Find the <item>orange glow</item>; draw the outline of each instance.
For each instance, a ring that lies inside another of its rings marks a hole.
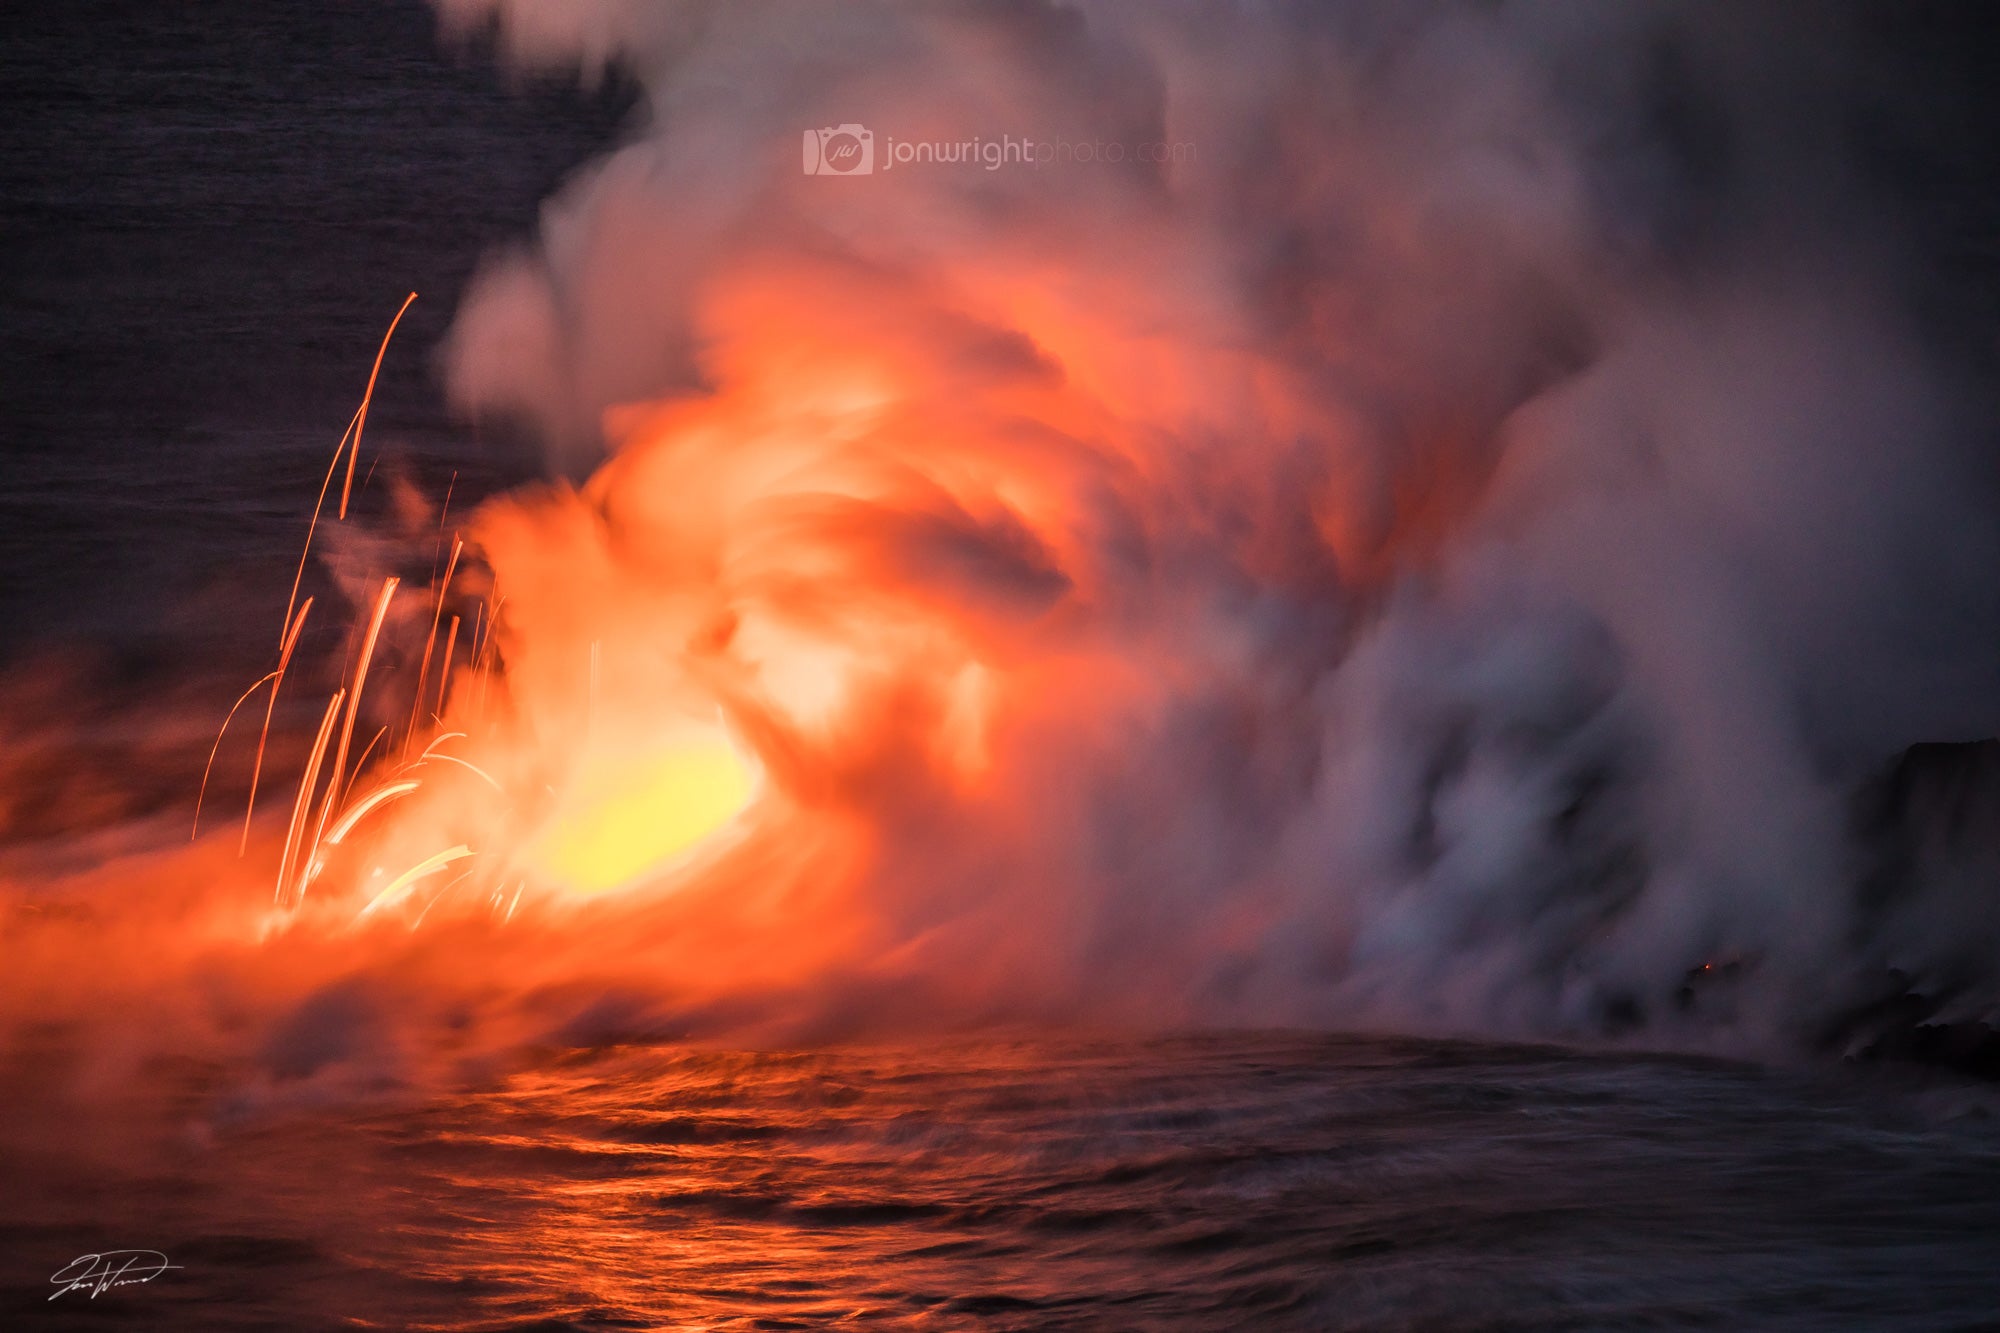
[[[754,246],[716,265],[691,299],[701,385],[602,409],[608,459],[586,482],[523,488],[488,501],[438,543],[425,600],[396,602],[393,574],[357,616],[357,649],[309,752],[291,827],[275,854],[286,923],[354,924],[384,949],[400,932],[506,931],[516,979],[615,965],[695,997],[807,988],[832,977],[925,974],[946,990],[1032,990],[1064,963],[1032,933],[993,929],[993,911],[1089,933],[1093,775],[1138,753],[1184,698],[1214,705],[1201,726],[1232,727],[1264,633],[1338,579],[1386,578],[1426,526],[1450,523],[1461,493],[1424,474],[1385,489],[1368,476],[1355,421],[1227,326],[1188,337],[1160,272],[1064,276],[1030,256],[994,252],[929,278]],[[437,952],[441,967],[494,968],[492,939]],[[350,734],[388,723],[391,738],[348,766]],[[1251,437],[1297,442],[1275,452],[1244,447]],[[359,413],[341,447],[352,468]],[[1006,880],[988,910],[976,889]]]
[[[718,732],[685,740],[664,753],[593,757],[585,762],[589,771],[572,785],[528,855],[542,875],[571,892],[594,893],[622,887],[695,847],[742,810],[752,797],[755,782],[750,768],[727,737]]]

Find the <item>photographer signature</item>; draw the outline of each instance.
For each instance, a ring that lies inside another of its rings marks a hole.
[[[129,1249],[82,1255],[54,1274],[51,1280],[59,1289],[47,1299],[51,1300],[79,1289],[88,1290],[91,1300],[114,1287],[140,1284],[151,1281],[165,1271],[182,1267],[169,1262],[163,1252],[147,1249]]]

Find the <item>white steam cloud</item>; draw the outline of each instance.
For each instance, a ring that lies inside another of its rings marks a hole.
[[[1360,3],[674,4],[645,0],[437,0],[451,29],[493,32],[519,62],[636,79],[644,116],[629,141],[550,201],[537,246],[491,262],[461,312],[447,353],[451,388],[468,412],[525,421],[572,477],[617,454],[587,493],[521,501],[535,533],[495,547],[523,669],[564,609],[534,573],[571,557],[559,512],[589,512],[609,581],[646,584],[697,527],[732,615],[784,578],[851,598],[840,558],[794,569],[799,550],[836,551],[907,601],[948,605],[956,648],[915,673],[974,667],[1018,703],[977,799],[934,800],[892,743],[847,772],[882,835],[868,878],[881,958],[974,1016],[1400,1024],[1494,1032],[1808,1035],[1872,996],[1887,968],[1986,1013],[1994,978],[1966,969],[1959,942],[1994,914],[1990,892],[1864,900],[1853,793],[1913,742],[1984,738],[2000,723],[1995,506],[1954,371],[1908,298],[1914,253],[1845,130],[1869,80],[1862,27],[1756,7]],[[805,385],[817,420],[896,486],[787,491],[811,547],[778,543],[781,520],[722,494],[758,457],[725,428],[620,440],[627,404],[737,402],[740,422]],[[801,174],[800,132],[850,122],[895,140],[1191,145],[1167,161],[901,165],[852,179]],[[910,707],[913,734],[950,728],[942,704]]]

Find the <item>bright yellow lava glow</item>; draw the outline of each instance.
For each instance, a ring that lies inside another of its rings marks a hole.
[[[549,877],[575,893],[596,893],[620,887],[685,851],[721,827],[747,804],[754,786],[751,768],[726,737],[716,734],[661,754],[618,760],[600,759],[570,792],[540,841],[537,858]]]

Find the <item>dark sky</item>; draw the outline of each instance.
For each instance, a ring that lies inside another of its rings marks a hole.
[[[526,450],[472,437],[443,411],[432,354],[481,255],[532,235],[541,199],[614,139],[633,111],[629,88],[585,94],[566,82],[523,84],[482,51],[443,51],[422,0],[80,0],[10,8],[0,46],[0,474],[0,663],[54,640],[142,641],[197,590],[228,584],[264,615],[280,578],[244,577],[245,564],[283,563],[326,457],[357,397],[382,327],[407,290],[422,292],[387,363],[373,422],[379,441],[435,488],[457,468],[470,495],[534,471]],[[2000,264],[2000,97],[1990,85],[2000,10],[1984,4],[1896,2],[1862,7],[1879,41],[1879,82],[1852,133],[1870,143],[1888,198],[1911,217],[1936,264],[1923,266],[1942,335],[1977,377],[1999,360]]]
[[[407,291],[420,291],[379,387],[374,429],[421,473],[487,468],[493,485],[529,466],[519,455],[473,443],[446,420],[431,357],[469,272],[489,248],[530,237],[541,198],[613,139],[631,108],[629,94],[511,80],[484,53],[442,50],[431,11],[418,0],[233,0],[188,4],[86,2],[10,7],[0,51],[0,455],[0,662],[58,636],[106,642],[143,636],[162,608],[270,548],[294,546],[319,473],[361,391],[382,329]],[[235,578],[260,607],[271,581]]]

